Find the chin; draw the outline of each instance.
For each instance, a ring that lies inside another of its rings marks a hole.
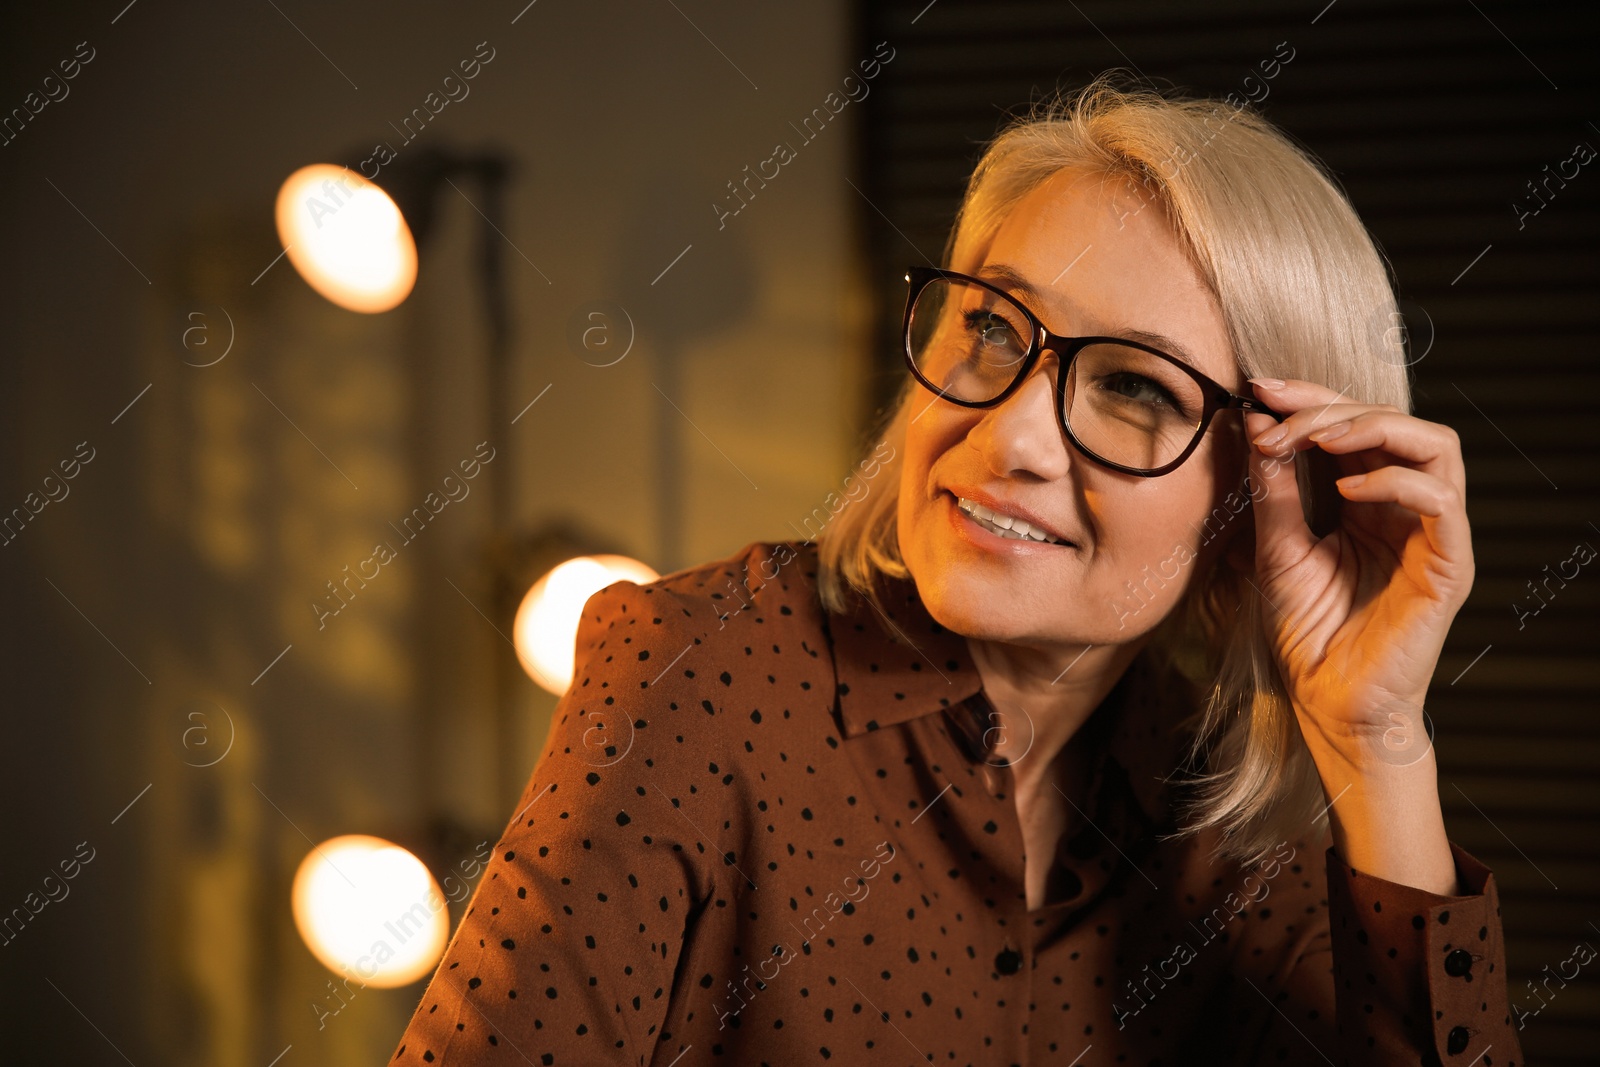
[[[926,610],[941,625],[968,638],[1010,643],[1112,646],[1139,640],[1158,625],[1173,605],[1149,603],[1137,611],[1118,613],[1113,596],[1102,591],[1090,593],[1074,585],[1044,592],[1024,581],[998,581],[968,564],[936,555],[919,565],[912,563],[912,574]]]
[[[931,616],[941,625],[966,637],[996,641],[1020,641],[1036,635],[1041,614],[1037,606],[1030,603],[1026,590],[1020,582],[1015,585],[983,574],[971,564],[937,556],[912,570],[921,600]],[[1046,598],[1058,602],[1073,598],[1071,593],[1064,591]]]
[[[985,604],[959,594],[942,596],[936,592],[933,596],[924,595],[923,601],[930,615],[945,628],[969,638],[990,641],[1015,642],[1024,637],[1017,622],[1000,617]]]

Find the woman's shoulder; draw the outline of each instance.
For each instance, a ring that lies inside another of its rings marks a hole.
[[[579,791],[593,802],[629,796],[650,783],[675,799],[698,796],[697,817],[737,825],[755,805],[746,794],[756,781],[780,772],[769,761],[778,750],[799,753],[828,733],[818,728],[834,701],[835,675],[812,584],[814,548],[803,542],[753,542],[728,557],[677,570],[648,583],[613,582],[588,598],[576,637],[574,680],[554,712],[547,754],[550,758],[580,757]]]
[[[765,691],[769,677],[804,678],[806,690],[817,691],[832,677],[821,604],[816,593],[816,545],[806,541],[755,541],[728,556],[674,571],[646,584],[621,579],[602,588],[585,601],[575,640],[574,696],[581,707],[597,689],[612,697],[648,690],[653,701],[667,700],[672,707],[717,705],[729,700],[746,704],[752,691]]]
[[[816,542],[808,540],[751,541],[730,555],[687,567],[662,576],[649,585],[675,592],[709,596],[720,591],[725,597],[732,586],[752,595],[774,585],[782,591],[815,589],[818,556]]]
[[[820,624],[820,604],[817,594],[817,549],[811,540],[752,541],[730,555],[676,570],[645,584],[622,579],[598,590],[585,604],[579,635],[580,654],[586,631],[593,637],[597,628],[609,630],[650,612],[650,625],[670,627],[670,631],[706,638],[736,627],[763,625],[777,629]]]

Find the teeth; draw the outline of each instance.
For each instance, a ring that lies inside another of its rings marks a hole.
[[[1024,539],[1037,542],[1060,544],[1064,542],[1039,530],[1023,520],[997,512],[973,501],[958,497],[958,506],[994,533],[1012,539]]]
[[[1009,516],[994,511],[980,504],[974,504],[973,510],[975,514],[993,524],[1005,529],[1024,528],[1028,525]],[[1019,529],[1019,532],[1025,532],[1025,529]]]

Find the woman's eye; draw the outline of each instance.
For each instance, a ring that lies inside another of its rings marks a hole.
[[[1143,403],[1176,407],[1176,401],[1169,391],[1157,383],[1141,375],[1124,372],[1106,376],[1103,382],[1103,388],[1125,398]]]
[[[987,347],[1016,347],[1016,333],[1010,324],[1002,317],[991,312],[967,312],[966,320],[969,331],[975,334]]]

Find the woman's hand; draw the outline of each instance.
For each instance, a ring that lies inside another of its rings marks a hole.
[[[1323,745],[1358,769],[1373,762],[1392,765],[1418,759],[1427,746],[1420,712],[1450,624],[1471,589],[1474,567],[1465,502],[1464,468],[1457,435],[1449,427],[1410,416],[1391,406],[1352,403],[1323,385],[1291,380],[1276,388],[1256,384],[1257,395],[1288,418],[1280,424],[1263,415],[1250,415],[1249,429],[1256,437],[1251,476],[1261,480],[1255,498],[1256,577],[1293,705],[1316,736],[1306,736],[1314,752]],[[1337,457],[1343,506],[1340,526],[1319,540],[1305,524],[1292,456],[1314,446]]]
[[[1334,807],[1335,844],[1353,866],[1357,855],[1372,873],[1453,893],[1454,878],[1437,803],[1435,771],[1423,705],[1448,629],[1472,587],[1474,569],[1459,440],[1453,429],[1406,414],[1390,405],[1354,404],[1327,387],[1294,379],[1274,386],[1255,382],[1256,396],[1287,417],[1281,424],[1264,415],[1250,415],[1246,428],[1257,436],[1252,451],[1256,544],[1255,577],[1292,705]],[[1313,446],[1337,457],[1342,510],[1339,526],[1319,540],[1305,523],[1292,456]],[[1359,823],[1363,838],[1352,846],[1347,838]],[[1429,843],[1423,856],[1413,852],[1421,838]],[[1416,815],[1414,821],[1394,810],[1398,805]],[[1339,803],[1345,791],[1359,785],[1356,794]]]

